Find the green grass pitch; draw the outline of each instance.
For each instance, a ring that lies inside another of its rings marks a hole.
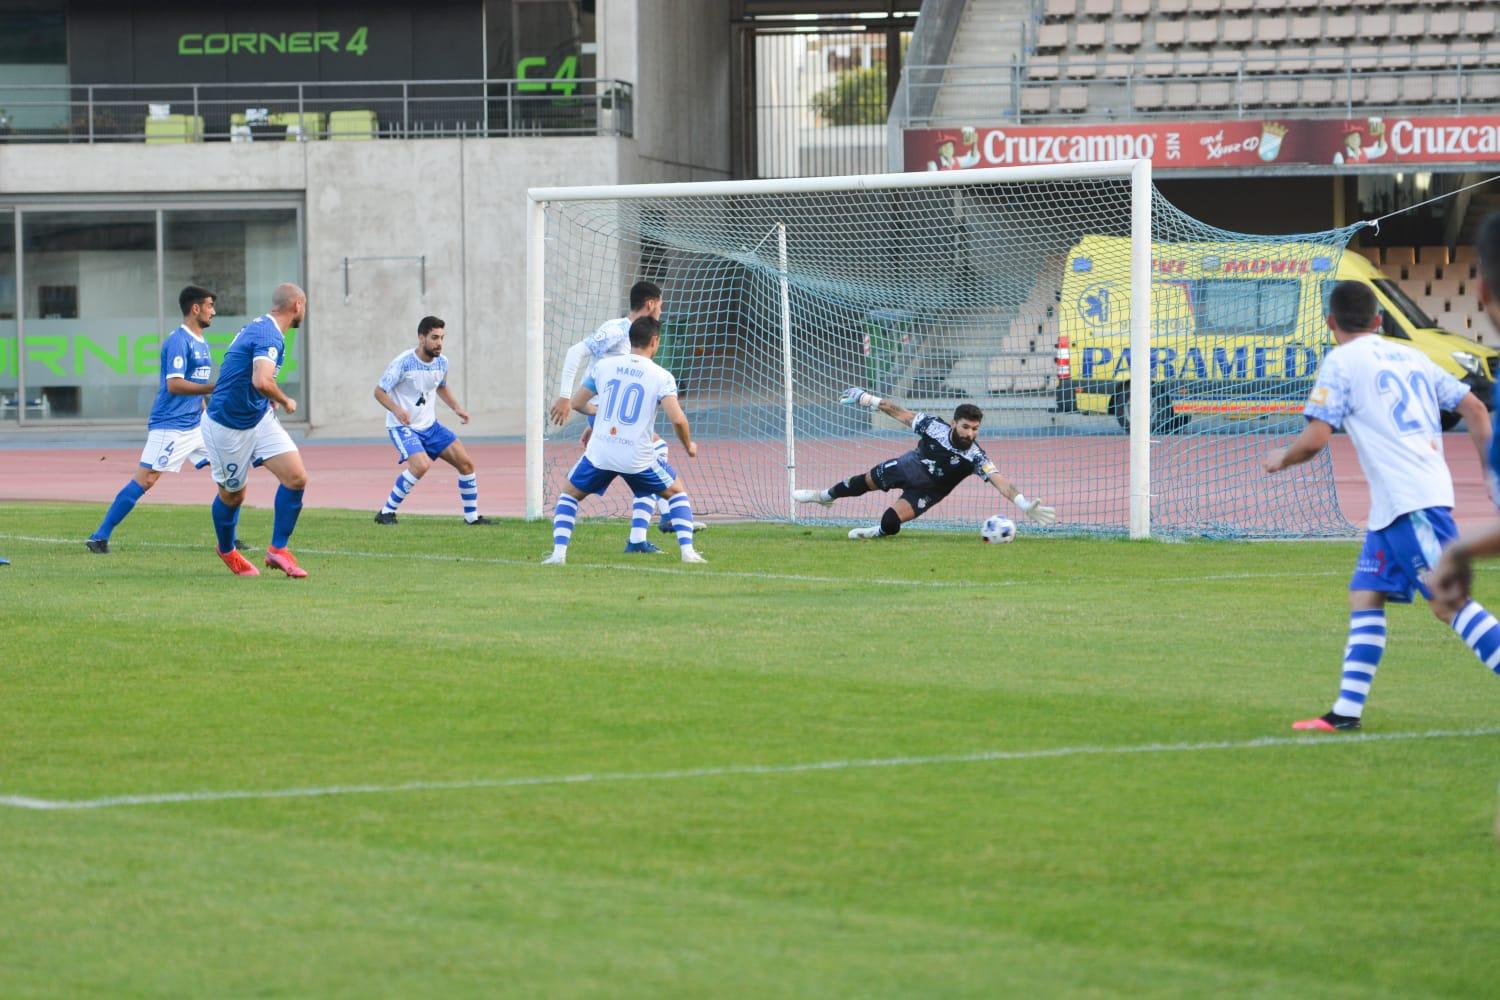
[[[1293,737],[1290,721],[1327,710],[1343,645],[1352,544],[1139,543],[1029,538],[998,548],[970,536],[912,532],[890,542],[853,544],[834,528],[715,525],[699,542],[710,566],[622,555],[624,524],[583,521],[565,569],[535,564],[551,547],[548,525],[509,523],[487,530],[420,516],[378,529],[364,512],[307,511],[292,545],[312,577],[233,579],[213,555],[208,511],[144,503],[120,529],[107,558],[83,550],[99,506],[0,504],[0,683],[0,796],[62,801],[183,792],[252,794],[47,811],[0,805],[0,996],[526,997],[1485,996],[1500,979],[1500,854],[1493,836],[1500,765],[1500,684],[1422,607],[1395,609],[1363,737]],[[247,509],[241,534],[263,546],[271,514]],[[346,793],[272,799],[256,792],[343,788]],[[1500,605],[1492,569],[1477,594]]]

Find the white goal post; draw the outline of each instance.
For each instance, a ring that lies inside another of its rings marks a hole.
[[[780,433],[788,481],[775,487],[782,500],[767,504],[762,517],[789,517],[786,487],[795,484],[797,461],[794,342],[806,332],[794,327],[788,288],[800,256],[794,241],[811,197],[828,213],[817,225],[861,225],[858,197],[887,193],[991,190],[993,197],[1044,198],[1039,192],[1072,182],[1111,180],[1128,187],[1129,218],[1116,226],[1129,235],[1129,341],[1134,357],[1150,356],[1153,192],[1149,159],[1044,166],[798,179],[529,189],[528,194],[526,341],[526,517],[533,519],[546,515],[548,472],[544,464],[548,405],[554,393],[545,382],[568,346],[586,337],[597,324],[623,313],[623,294],[643,267],[642,237],[627,221],[614,236],[631,245],[623,252],[594,248],[594,263],[581,265],[579,252],[561,253],[549,228],[561,224],[570,207],[592,202],[594,218],[584,225],[604,240],[598,218],[615,218],[615,207],[634,203],[635,209],[624,214],[634,221],[642,218],[645,204],[670,216],[673,206],[691,204],[740,207],[760,200],[768,204],[765,244],[759,248],[728,242],[722,251],[727,259],[762,254],[779,287],[774,322],[779,329]],[[1128,532],[1132,538],[1148,537],[1151,531],[1150,408],[1150,366],[1134,365],[1129,373]],[[559,315],[559,304],[580,299],[579,282],[612,286],[589,290],[617,306],[592,318]],[[667,292],[663,312],[673,318],[694,315]],[[812,282],[826,281],[827,261],[819,261],[808,270]],[[693,239],[692,253],[712,256],[715,248]],[[787,218],[776,218],[775,205],[799,205]],[[678,463],[691,485],[693,470],[683,458]],[[845,208],[850,214],[844,223],[838,216]],[[985,439],[996,431],[987,422]]]

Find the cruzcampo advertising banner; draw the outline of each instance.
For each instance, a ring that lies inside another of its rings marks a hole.
[[[1427,117],[1373,117],[1353,119],[1271,119],[1135,123],[1111,125],[1037,125],[905,130],[904,165],[910,172],[1150,158],[1155,169],[1253,168],[1271,166],[1412,166],[1446,164],[1500,164],[1500,115]]]

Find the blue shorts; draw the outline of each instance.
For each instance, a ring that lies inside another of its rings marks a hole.
[[[597,468],[584,456],[579,459],[569,476],[569,481],[575,488],[588,494],[602,495],[616,476],[623,478],[636,497],[658,495],[668,488],[676,478],[662,462],[658,461],[644,471],[629,473]]]
[[[1403,514],[1380,531],[1368,531],[1349,585],[1350,591],[1372,591],[1384,593],[1390,602],[1411,603],[1415,591],[1430,600],[1432,594],[1420,578],[1422,573],[1435,566],[1441,553],[1458,535],[1449,507],[1434,507]]]
[[[388,434],[399,455],[398,464],[406,462],[411,456],[422,450],[429,458],[436,459],[451,445],[457,440],[457,435],[437,421],[424,430],[415,430],[408,426],[399,426],[388,429]]]

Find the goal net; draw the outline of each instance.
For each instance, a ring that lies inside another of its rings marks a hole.
[[[643,278],[663,287],[663,337],[656,361],[674,373],[700,452],[689,460],[663,417],[658,427],[696,508],[703,516],[836,523],[875,521],[893,497],[876,492],[826,508],[792,503],[791,488],[823,488],[913,447],[911,431],[887,417],[838,405],[845,387],[858,386],[947,420],[961,401],[984,410],[980,442],[1003,474],[1026,493],[1057,507],[1059,532],[1270,537],[1337,536],[1353,532],[1339,509],[1329,456],[1271,478],[1259,471],[1261,454],[1301,427],[1300,409],[1328,341],[1322,307],[1351,229],[1275,238],[1224,232],[1186,217],[1149,186],[1149,164],[1123,163],[927,174],[532,191],[528,263],[528,516],[546,516],[578,456],[582,417],[559,429],[546,420],[568,348],[628,310],[628,288]],[[988,485],[971,478],[910,527],[974,529],[989,513],[1015,513]],[[628,490],[584,503],[582,516],[628,515]]]

